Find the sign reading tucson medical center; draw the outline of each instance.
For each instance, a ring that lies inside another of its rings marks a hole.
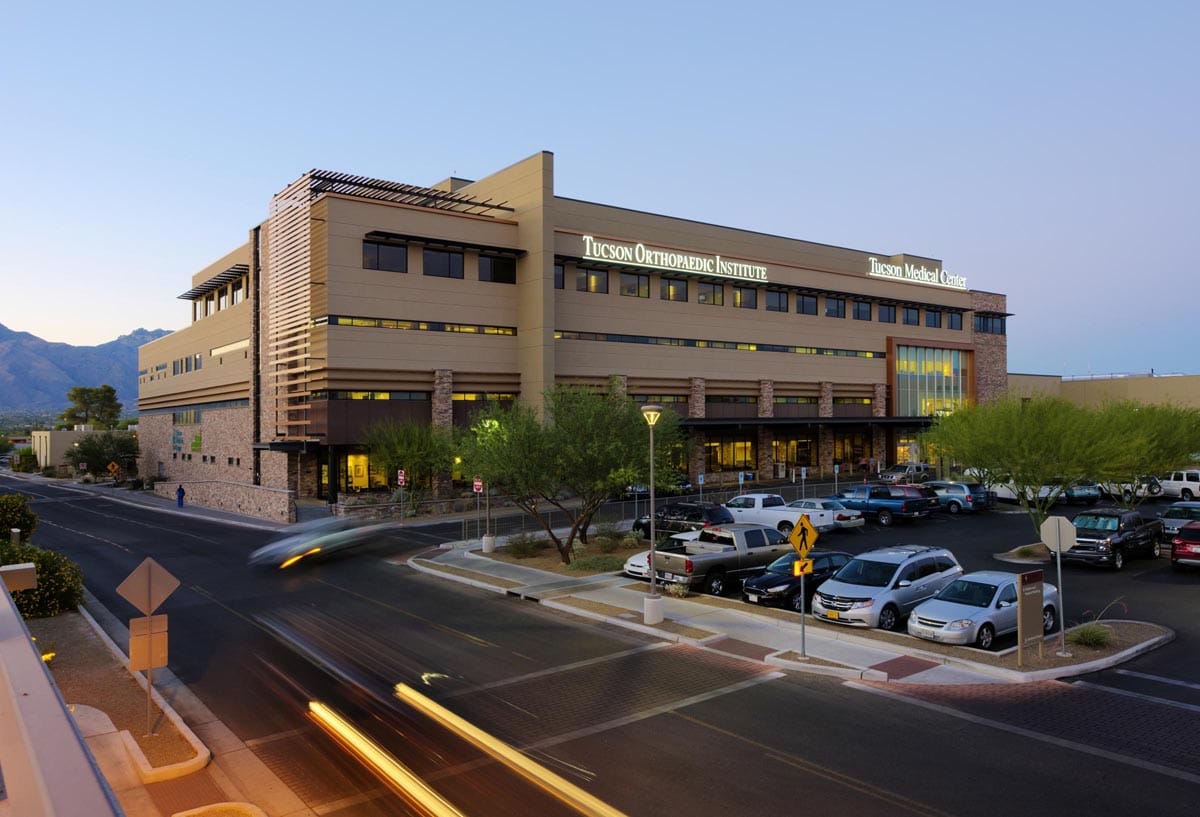
[[[620,263],[673,272],[691,273],[764,282],[768,281],[768,268],[765,266],[727,260],[718,255],[699,255],[683,252],[649,247],[641,243],[631,244],[598,240],[588,235],[583,235],[584,259]]]
[[[915,265],[910,263],[898,264],[885,263],[874,257],[869,257],[869,276],[893,279],[902,281],[962,290],[967,290],[967,277],[952,274],[943,269],[935,268],[931,269],[923,265]]]

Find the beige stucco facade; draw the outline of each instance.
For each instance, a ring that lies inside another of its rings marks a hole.
[[[1025,396],[1040,394],[1059,397],[1077,405],[1095,407],[1110,402],[1131,401],[1149,404],[1169,404],[1192,408],[1200,408],[1200,375],[1171,375],[1137,374],[1118,376],[1088,377],[1068,377],[1013,373],[1008,376],[1008,386],[1013,393]]]
[[[849,249],[561,197],[554,192],[554,156],[544,151],[477,181],[450,179],[426,188],[313,170],[272,197],[268,220],[249,229],[247,241],[193,276],[187,293],[193,324],[142,348],[139,360],[143,471],[168,482],[243,486],[245,494],[325,495],[374,487],[382,477],[356,446],[366,425],[385,418],[460,425],[481,401],[515,399],[539,406],[542,393],[554,384],[620,385],[635,400],[654,399],[682,416],[693,446],[686,470],[718,482],[745,470],[764,478],[798,465],[824,470],[892,462],[937,412],[1002,393],[1006,387],[1005,296],[973,288],[935,258]]]
[[[69,468],[66,459],[66,454],[76,442],[96,431],[58,430],[34,430],[31,435],[31,445],[39,470],[49,467],[60,468]]]

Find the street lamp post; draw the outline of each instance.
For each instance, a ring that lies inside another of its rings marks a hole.
[[[661,406],[650,404],[641,406],[641,411],[649,427],[649,515],[650,537],[649,569],[650,575],[650,593],[644,600],[644,623],[648,625],[658,624],[663,620],[662,600],[658,593],[655,558],[656,552],[655,484],[654,467],[655,462],[654,445],[654,428],[662,413]]]

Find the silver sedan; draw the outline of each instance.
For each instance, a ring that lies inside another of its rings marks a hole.
[[[973,644],[982,649],[991,649],[997,636],[1017,631],[1018,591],[1019,575],[998,571],[980,571],[967,574],[945,586],[937,595],[917,606],[909,616],[908,633],[914,636],[943,643],[966,645]],[[1041,623],[1043,634],[1050,634],[1057,625],[1058,591],[1053,584],[1043,583]]]

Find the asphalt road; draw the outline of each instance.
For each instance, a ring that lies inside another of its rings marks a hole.
[[[306,697],[328,695],[433,784],[478,814],[544,814],[556,807],[429,723],[421,714],[390,701],[386,690],[402,680],[628,814],[728,815],[795,810],[806,804],[843,814],[979,815],[1105,813],[1189,814],[1200,784],[1200,767],[1174,775],[1089,744],[1086,732],[1057,741],[1000,723],[1018,720],[1028,704],[1001,695],[987,719],[905,701],[818,676],[782,674],[748,662],[564,617],[533,604],[430,578],[388,561],[460,535],[460,524],[412,529],[350,556],[285,572],[252,572],[244,557],[266,537],[262,532],[152,511],[0,476],[0,490],[32,494],[41,521],[34,543],[64,552],[83,566],[89,589],[120,619],[138,614],[113,589],[145,556],[152,556],[184,582],[159,611],[170,615],[171,669],[241,738],[278,770],[314,810],[342,817],[406,813],[406,808],[312,728],[298,708]],[[1121,574],[1065,567],[1068,620],[1124,594],[1129,617],[1159,621],[1180,630],[1180,639],[1149,665],[1183,684],[1200,680],[1182,639],[1197,637],[1188,616],[1196,587],[1156,580],[1160,567],[1134,562]],[[1033,539],[1024,516],[996,513],[830,536],[819,544],[855,552],[899,541],[949,545],[968,570],[997,565],[990,554]],[[1157,706],[1143,699],[1117,697],[1116,706]],[[302,655],[336,668],[319,672]],[[1179,708],[1181,729],[1195,713]]]

